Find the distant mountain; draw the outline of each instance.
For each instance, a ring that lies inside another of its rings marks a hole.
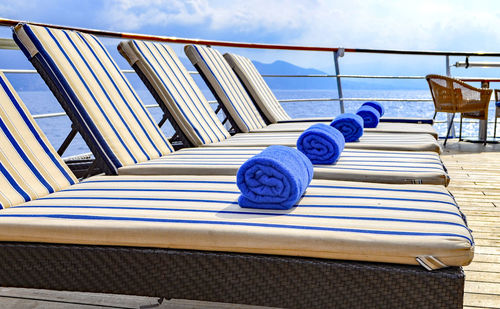
[[[272,89],[336,89],[336,80],[332,78],[302,77],[287,77],[283,78],[279,77],[265,77],[266,81]],[[310,68],[303,68],[284,61],[279,60],[269,64],[253,61],[254,64],[260,73],[264,75],[268,74],[287,75],[322,75],[327,74],[322,71]]]
[[[313,77],[306,77],[302,78],[294,77],[289,78],[265,77],[266,81],[272,89],[310,89],[333,90],[337,90],[337,83],[336,78],[332,77],[327,78]],[[343,78],[341,81],[343,89],[380,89],[384,90],[397,89],[426,89],[427,85],[419,82],[402,80],[397,82],[393,80],[375,79],[355,79]],[[321,74],[325,75],[328,73],[312,68],[303,68],[284,61],[277,61],[267,64],[256,61],[252,61],[260,73],[264,75],[268,74],[297,75],[316,75]]]

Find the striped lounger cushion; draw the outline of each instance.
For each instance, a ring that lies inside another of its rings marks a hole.
[[[379,122],[376,128],[364,128],[364,133],[397,133],[424,134],[428,134],[438,140],[438,134],[432,125],[428,124],[402,123]],[[274,123],[253,132],[302,132],[314,123],[308,122],[287,122],[285,123]],[[329,125],[332,121],[327,121],[325,122],[321,122]]]
[[[47,138],[39,128],[30,114],[28,110],[2,72],[0,72],[0,180],[0,208],[5,208],[45,196],[51,193],[65,189],[78,181],[58,155],[54,148],[49,144]]]
[[[129,63],[138,73],[143,75],[161,100],[160,104],[166,106],[169,112],[175,119],[182,131],[193,145],[200,146],[204,144],[215,143],[226,139],[231,136],[219,119],[193,79],[170,46],[162,44],[140,41],[128,41],[119,43],[118,48],[120,52]]]
[[[236,204],[239,193],[233,176],[102,176],[91,178],[67,189],[36,200],[0,211],[0,240],[59,243],[151,247],[255,253],[409,264],[420,264],[429,269],[467,265],[473,257],[473,239],[454,200],[443,186],[384,185],[314,180],[297,206],[288,211],[243,209]]]
[[[249,58],[234,54],[227,53],[223,56],[234,71],[248,91],[249,95],[252,97],[268,120],[272,123],[277,123],[281,121],[291,120],[292,119],[286,112],[276,98],[274,94]]]
[[[266,117],[271,123],[271,125],[256,131],[260,132],[273,131],[304,131],[310,124],[302,122],[293,122],[293,119],[286,112],[278,101],[269,87],[251,60],[243,56],[225,52],[224,57],[241,81],[253,99],[258,105],[260,109]],[[429,124],[403,123],[398,123],[380,122],[376,128],[365,128],[365,132],[401,133],[401,132],[410,133],[424,133],[431,134],[437,139],[438,135],[434,128]],[[331,119],[318,119],[317,122],[331,122]],[[288,123],[278,123],[282,121],[286,121]]]
[[[160,157],[174,150],[115,63],[100,41],[94,36],[73,31],[59,30],[20,23],[14,30],[14,38],[27,57],[32,61],[38,61],[43,69],[41,74],[51,82],[53,90],[73,122],[79,124],[84,138],[95,155],[104,161],[108,173],[116,174],[119,167],[137,163]]]
[[[190,60],[200,73],[204,75],[214,90],[214,94],[227,108],[231,116],[236,122],[239,128],[243,132],[258,132],[265,128],[264,121],[241,83],[220,52],[212,48],[196,45],[187,45],[185,49],[186,54]],[[406,150],[404,144],[417,135],[423,135],[423,137],[415,139],[410,147],[413,150],[428,151],[427,142],[434,143],[434,148],[439,148],[439,145],[433,136],[426,134],[411,134],[403,133],[404,128],[402,128],[401,133],[384,133],[389,140],[398,142],[383,146],[379,149],[377,145],[371,144],[369,137],[373,135],[383,134],[379,133],[366,132],[359,144],[368,143],[359,147],[370,149]],[[422,138],[425,140],[419,149],[418,143]],[[384,141],[376,136],[377,142],[382,142]],[[286,123],[284,127],[290,127]]]
[[[333,165],[314,165],[314,179],[321,179],[401,184],[408,183],[448,185],[449,178],[438,155],[434,152],[394,152],[371,150],[359,150],[345,149],[339,160]],[[200,147],[196,148],[184,148],[174,154],[145,162],[120,168],[118,174],[123,175],[236,175],[237,170],[247,159],[261,152],[265,148],[259,147],[238,147],[234,148],[214,147]]]
[[[397,134],[375,133],[372,133],[363,135],[359,142],[351,142],[345,144],[345,149],[356,149],[396,151],[419,151],[417,152],[429,151],[441,153],[441,148],[435,138],[427,134]],[[275,133],[245,133],[237,134],[228,139],[218,143],[203,145],[207,147],[243,147],[254,146],[265,147],[270,145],[277,144],[288,146],[295,146],[297,140],[301,133],[297,132],[277,132]]]

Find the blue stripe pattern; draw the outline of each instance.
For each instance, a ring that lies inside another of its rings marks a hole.
[[[67,104],[66,106],[71,110],[78,123],[82,124],[81,128],[84,130],[83,138],[85,139],[88,145],[89,144],[97,143],[98,147],[89,147],[98,151],[99,151],[100,156],[116,175],[118,167],[122,166],[119,160],[109,146],[101,133],[97,128],[73,90],[55,63],[31,29],[29,25],[23,25],[23,28],[31,41],[39,52],[35,55],[42,65],[45,72],[51,79],[57,88],[59,93],[65,100]],[[23,46],[23,45],[14,31],[14,38],[18,45]],[[92,137],[93,141],[90,142],[86,140],[86,136]]]
[[[101,42],[93,35],[85,34],[87,36],[91,38],[100,46],[101,50],[106,56],[109,61],[113,66],[116,71],[114,72],[118,72],[121,80],[127,87],[129,91],[133,96],[136,101],[140,103],[141,101],[132,87],[112,58]],[[147,111],[144,105],[142,103],[137,105],[145,115],[148,120],[148,122],[154,130],[160,137],[170,152],[173,152],[174,150],[161,130],[156,124],[153,118]],[[82,36],[78,31],[77,33]]]
[[[392,235],[403,236],[423,236],[456,237],[466,239],[472,246],[473,242],[471,238],[460,234],[452,233],[413,232],[378,230],[340,228],[313,226],[278,224],[255,223],[249,222],[227,221],[195,220],[154,218],[134,217],[97,216],[87,215],[50,214],[35,215],[37,214],[3,214],[2,217],[31,218],[46,218],[61,219],[84,220],[98,220],[127,221],[146,222],[169,223],[182,223],[195,224],[218,225],[243,226],[252,227],[274,228],[283,229],[311,230],[337,232],[342,232],[366,234]]]
[[[0,76],[0,84],[8,96],[10,98],[11,102],[19,113],[19,114],[25,122],[28,127],[33,135],[45,151],[53,163],[67,180],[69,184],[75,184],[74,178],[70,176],[70,175],[57,159],[55,155],[49,148],[40,135],[38,131],[34,126],[30,120],[21,106],[22,103],[18,102],[18,101],[7,85],[4,79]]]
[[[60,205],[48,206],[43,205],[39,206],[20,206],[26,208],[68,208],[75,209],[73,208],[86,209],[110,209],[133,210],[146,210],[150,211],[173,212],[201,213],[224,214],[264,216],[281,216],[303,218],[333,219],[340,220],[378,221],[413,223],[418,223],[442,225],[448,225],[461,227],[468,231],[468,228],[462,223],[452,222],[439,220],[439,221],[426,220],[406,219],[393,218],[375,217],[351,216],[319,215],[288,213],[259,212],[255,211],[240,211],[220,210],[198,209],[172,208],[160,207],[162,208],[148,207],[138,207],[105,206],[85,205]]]
[[[78,70],[73,62],[65,51],[60,44],[60,43],[54,36],[50,28],[44,27],[49,34],[53,40],[55,44],[59,47],[59,49],[73,69],[93,100],[103,116],[117,137],[124,148],[132,159],[133,159],[134,163],[138,162],[129,149],[122,138],[118,133],[115,127],[113,126],[111,121],[108,116],[104,111],[102,107],[99,103],[94,94],[91,90],[83,77]],[[83,60],[85,64],[86,62],[83,57],[72,41],[70,40],[71,44],[74,46],[75,50],[80,56],[81,60]],[[68,36],[65,30],[60,30],[67,36]],[[89,71],[94,74],[92,70]]]
[[[33,162],[29,159],[24,150],[19,144],[10,131],[2,119],[0,117],[0,129],[6,136],[9,140],[11,144],[16,150],[18,154],[36,177],[42,185],[46,188],[49,193],[55,192],[55,190],[40,173],[38,169],[34,166]]]
[[[223,140],[229,137],[230,135],[215,113],[212,113],[213,111],[206,98],[202,95],[200,90],[190,75],[180,61],[171,48],[167,48],[167,46],[158,44],[151,43],[165,60],[168,63],[164,57],[164,53],[160,52],[163,51],[168,54],[170,58],[176,66],[177,70],[181,72],[185,72],[187,75],[183,75],[185,82],[187,82],[193,93],[195,94],[196,100],[192,98],[194,103],[199,102],[201,106],[195,105],[197,109],[202,109],[210,116],[210,120],[214,123],[212,124],[208,123],[211,131],[215,134],[224,136],[221,138],[217,138],[217,142]],[[176,75],[177,79],[181,82],[180,77],[182,76]],[[218,132],[213,132],[215,126]]]
[[[206,180],[173,180],[159,179],[155,180],[147,179],[139,179],[141,180],[133,179],[117,179],[95,180],[91,178],[82,183],[110,183],[108,184],[117,183],[115,184],[124,183],[177,183],[200,184],[227,184],[236,185],[236,181],[228,181]],[[389,188],[382,187],[356,186],[327,185],[318,185],[313,183],[308,186],[311,188],[340,189],[353,190],[368,190],[388,192],[399,192],[421,194],[423,193],[428,194],[435,194],[440,195],[449,196],[448,192],[436,190],[436,191],[429,190],[405,189],[395,189],[393,185]]]
[[[7,180],[12,187],[21,195],[25,202],[31,200],[31,197],[21,188],[17,182],[8,171],[0,161],[0,172]],[[3,210],[7,205],[1,205]]]
[[[162,156],[162,154],[155,144],[146,130],[131,107],[129,103],[123,95],[121,91],[114,80],[106,69],[102,62],[96,54],[93,49],[89,44],[86,39],[81,33],[77,33],[96,59],[103,71],[106,75],[116,91],[124,103],[124,104],[150,143],[156,151],[157,156]],[[132,130],[131,130],[129,125],[126,123],[121,114],[114,104],[111,104],[116,113],[122,121],[132,137],[141,151],[146,157],[149,161],[151,159],[147,152],[144,149]],[[110,102],[112,101],[107,92],[97,78],[94,73],[92,73],[97,81],[98,81],[101,88]],[[91,37],[96,41],[98,40],[94,37]],[[157,127],[155,123],[152,127]],[[89,65],[85,60],[85,64]],[[110,63],[113,63],[112,59]],[[105,49],[102,50],[105,51]]]
[[[234,111],[245,127],[240,128],[243,132],[247,132],[265,127],[265,123],[253,104],[250,98],[237,78],[218,51],[201,46],[193,45],[194,50],[201,59],[209,71],[210,74],[224,93],[224,97],[220,97],[221,101],[228,106],[228,109]],[[219,73],[221,78],[225,78],[225,81],[218,78]],[[220,96],[220,94],[214,93],[215,96]],[[220,64],[226,64],[223,68]],[[216,89],[219,87],[214,87],[212,88]],[[209,73],[207,72],[199,72],[202,73]]]
[[[93,36],[70,31],[51,29],[28,25],[24,25],[23,29],[39,52],[34,56],[41,59],[49,76],[53,80],[74,116],[73,120],[80,123],[87,143],[93,151],[98,151],[97,156],[102,158],[109,168],[108,172],[116,174],[119,167],[156,158],[173,151],[172,147],[145,108],[101,43]],[[89,97],[88,101],[82,100],[73,90],[69,82],[52,57],[56,52],[45,48],[45,44],[55,44],[76,77],[79,85],[86,90],[80,95]],[[83,76],[80,68],[84,68],[88,75]],[[88,113],[87,109],[95,109],[94,113]],[[98,122],[101,116],[104,122]]]

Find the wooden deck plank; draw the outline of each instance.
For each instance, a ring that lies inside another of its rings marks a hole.
[[[466,280],[464,300],[464,308],[500,308],[500,200],[500,165],[498,161],[500,154],[500,145],[489,145],[485,147],[464,143],[452,143],[444,152],[441,158],[448,170],[451,180],[448,190],[454,195],[459,206],[466,216],[476,242],[475,257],[472,263],[464,268],[466,275]]]

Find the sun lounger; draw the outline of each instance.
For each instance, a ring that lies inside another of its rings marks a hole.
[[[119,48],[120,52],[129,62],[147,86],[161,107],[173,118],[192,145],[197,146],[218,147],[230,145],[235,147],[240,146],[267,146],[278,143],[290,146],[294,146],[298,133],[294,132],[238,134],[227,139],[227,131],[221,127],[221,123],[215,116],[207,117],[205,112],[212,109],[189,74],[171,48],[167,45],[136,41],[121,42]],[[399,149],[415,151],[417,150],[440,151],[439,146],[433,137],[423,134],[415,134],[403,135],[407,138],[403,141],[400,134],[371,133],[362,138],[363,142],[346,144],[346,148],[361,148],[390,150]],[[213,134],[225,130],[222,139]]]
[[[15,35],[17,40],[56,96],[100,163],[104,171],[109,174],[186,174],[235,175],[242,158],[248,158],[255,154],[255,149],[248,151],[244,149],[198,149],[195,156],[188,149],[172,154],[173,148],[154,123],[137,96],[99,41],[95,37],[81,33],[44,28],[26,25],[17,27]],[[449,179],[436,153],[421,153],[409,154],[394,152],[386,154],[375,151],[351,151],[344,151],[344,156],[337,165],[320,167],[316,172],[315,178],[402,183],[410,183],[447,184]],[[192,131],[200,133],[199,140],[208,141],[221,140],[230,135],[210,109],[207,102],[206,106],[198,105],[192,108],[206,108],[204,114],[192,120],[207,123],[202,127],[195,127]],[[267,139],[273,143],[277,143],[277,139]],[[184,126],[191,128],[188,121]],[[290,139],[289,145],[296,143]],[[51,46],[57,47],[52,49],[45,49]],[[85,55],[85,62],[80,55]],[[200,132],[208,132],[204,136]],[[187,137],[198,136],[194,134]]]
[[[197,69],[211,89],[215,97],[223,104],[234,121],[242,132],[259,132],[267,126],[257,109],[256,105],[252,103],[251,99],[236,75],[220,52],[212,48],[195,45],[187,45],[185,49],[186,54],[190,60]],[[349,143],[345,146],[350,148],[402,150],[439,151],[439,146],[435,138],[431,134],[403,133],[378,133],[366,132],[358,143]],[[283,134],[285,135],[291,132],[277,132],[271,134]],[[405,142],[410,140],[414,140],[410,147]],[[290,128],[289,123],[283,126]],[[372,135],[376,140],[369,139]],[[385,138],[379,135],[387,135]],[[410,124],[403,124],[407,126]]]
[[[333,118],[306,118],[292,119],[285,111],[264,79],[250,59],[233,53],[227,53],[223,56],[230,66],[234,71],[252,99],[258,106],[262,114],[271,125],[261,130],[291,130],[306,126],[308,122],[331,122]],[[437,139],[437,132],[432,128],[433,119],[415,118],[394,118],[382,117],[377,128],[367,128],[366,132],[388,132],[425,133],[434,135]],[[272,124],[280,124],[277,126]]]
[[[5,262],[0,264],[0,284],[5,287],[21,287],[140,295],[296,308],[358,307],[371,306],[421,307],[437,305],[460,308],[463,302],[464,275],[460,266],[470,263],[473,256],[473,239],[453,198],[442,186],[391,185],[314,180],[297,206],[288,211],[243,209],[236,204],[239,193],[233,176],[96,176],[79,183],[49,143],[4,76],[0,73],[0,211],[0,256]]]

